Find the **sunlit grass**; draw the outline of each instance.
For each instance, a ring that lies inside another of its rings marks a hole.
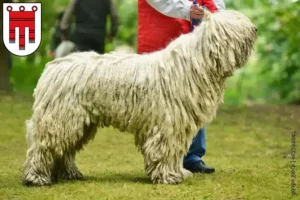
[[[300,107],[278,106],[236,107],[221,107],[216,120],[211,124],[207,126],[207,155],[203,158],[207,164],[216,167],[216,173],[207,175],[199,174],[190,178],[179,185],[152,185],[148,177],[143,172],[143,158],[134,146],[132,135],[119,132],[110,128],[99,130],[95,139],[77,157],[77,163],[79,168],[85,176],[85,181],[60,182],[50,187],[34,188],[29,188],[21,186],[21,177],[22,165],[25,159],[26,148],[24,123],[31,113],[32,100],[30,96],[18,95],[11,96],[0,94],[0,199],[42,200],[47,199],[83,199],[130,199],[177,200],[193,199],[197,200],[206,199],[271,199],[282,200],[291,199],[290,174],[290,164],[291,134],[292,130],[297,130],[296,143],[299,148],[300,134]],[[296,192],[300,193],[300,180],[299,167],[300,159],[296,163],[297,186]]]

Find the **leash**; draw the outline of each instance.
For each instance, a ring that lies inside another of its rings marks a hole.
[[[202,19],[200,19],[196,20],[198,19],[192,19],[192,21],[190,31],[191,33],[194,29],[194,27],[197,23],[199,25],[202,21]],[[197,5],[197,0],[193,0],[193,4],[196,5]],[[201,6],[203,9],[208,10],[208,8],[204,6]]]
[[[194,29],[194,27],[196,23],[196,19],[192,19],[192,23],[191,26],[190,31],[191,33]],[[195,0],[193,0],[193,4],[196,5],[197,5],[197,1]]]

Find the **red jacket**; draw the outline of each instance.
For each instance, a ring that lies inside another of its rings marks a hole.
[[[174,39],[178,37],[182,34],[189,32],[191,24],[189,21],[181,19],[172,18],[162,14],[157,11],[153,8],[144,0],[138,0],[138,35],[137,39],[138,45],[138,52],[139,54],[157,51],[164,48]],[[198,4],[206,7],[212,12],[219,11],[215,5],[212,0],[197,0]]]

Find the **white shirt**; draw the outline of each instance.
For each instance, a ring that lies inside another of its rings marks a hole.
[[[170,17],[184,19],[190,21],[190,8],[193,3],[192,1],[186,0],[146,0],[149,5],[151,6],[159,12],[165,15]],[[223,0],[213,0],[213,2],[216,6],[219,11],[223,10],[225,9],[225,5]]]

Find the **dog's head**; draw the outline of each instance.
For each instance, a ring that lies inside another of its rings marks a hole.
[[[201,38],[202,53],[206,52],[208,57],[213,60],[215,68],[221,76],[226,77],[232,75],[235,69],[239,68],[244,66],[250,56],[254,46],[255,41],[257,37],[257,30],[256,26],[252,23],[248,17],[241,13],[237,11],[227,10],[216,13],[211,13],[206,11],[204,16],[203,23],[199,26],[197,31]]]

